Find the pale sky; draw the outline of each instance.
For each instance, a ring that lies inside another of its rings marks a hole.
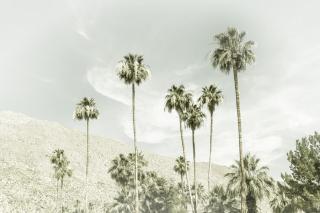
[[[132,144],[130,96],[131,89],[118,80],[114,69],[118,61],[129,52],[144,55],[145,63],[149,65],[152,73],[151,77],[137,89],[137,133],[140,147],[162,155],[176,156],[181,153],[177,115],[164,112],[164,97],[168,88],[173,84],[183,84],[198,97],[202,87],[211,84],[217,84],[223,92],[225,99],[214,114],[214,163],[229,165],[238,157],[236,118],[233,77],[212,68],[208,61],[208,53],[216,46],[212,36],[226,30],[229,25],[247,32],[247,38],[256,42],[256,63],[239,75],[245,151],[253,153],[262,159],[262,163],[269,166],[272,174],[277,178],[281,172],[288,170],[286,153],[295,146],[295,140],[319,130],[320,117],[319,84],[320,54],[319,1],[275,1],[258,1],[206,0],[202,1],[146,0],[133,1],[116,0],[112,1],[96,0],[0,0],[0,110],[9,110],[26,114],[36,118],[56,121],[70,128],[84,129],[84,124],[72,120],[74,105],[84,96],[95,98],[101,113],[100,119],[92,124],[92,133]],[[209,146],[209,120],[205,120],[205,124],[196,134],[198,161],[207,161]],[[186,139],[189,156],[191,157],[191,144],[190,131],[186,129]]]

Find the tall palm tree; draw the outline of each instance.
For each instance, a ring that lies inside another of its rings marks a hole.
[[[188,92],[186,92],[185,87],[182,85],[179,86],[173,85],[172,86],[168,91],[166,96],[165,97],[165,110],[167,109],[170,114],[172,111],[176,111],[178,115],[179,119],[180,135],[182,150],[183,155],[184,159],[188,159],[186,157],[186,152],[184,140],[183,131],[184,114],[192,104],[192,94]],[[193,205],[190,182],[189,181],[189,176],[188,171],[186,163],[185,166],[186,174],[185,172],[186,179],[189,195],[191,206],[192,211],[194,210]]]
[[[59,183],[60,185],[60,194],[61,194],[60,198],[61,212],[63,207],[62,201],[64,178],[67,177],[71,177],[72,173],[72,171],[69,167],[69,162],[65,154],[64,155],[64,150],[58,149],[56,150],[54,150],[50,158],[50,161],[53,165],[54,172],[55,174],[54,175],[57,181],[56,189],[57,193],[57,205],[58,207],[59,189]]]
[[[212,151],[212,142],[213,122],[213,114],[215,110],[216,106],[217,106],[221,103],[223,98],[222,93],[222,91],[218,89],[215,85],[210,85],[209,87],[205,86],[202,90],[202,94],[198,100],[201,106],[206,105],[210,114],[210,139],[209,143],[210,143],[209,153],[209,157],[208,176],[208,191],[210,191],[210,179],[211,169],[211,165],[212,159],[211,161]]]
[[[85,120],[86,124],[86,136],[87,134],[86,143],[86,170],[85,191],[85,211],[88,212],[88,185],[89,162],[89,121],[93,119],[97,119],[99,115],[99,111],[96,107],[95,99],[91,98],[84,97],[76,106],[74,113],[74,119],[81,120]]]
[[[180,156],[175,160],[176,164],[174,166],[174,171],[178,174],[180,175],[181,181],[181,185],[184,186],[184,183],[183,178],[188,170],[189,170],[189,162],[186,162],[184,157],[182,156]],[[186,164],[186,168],[185,166]],[[183,186],[182,188],[184,188]]]
[[[238,203],[236,199],[228,194],[227,190],[221,185],[217,185],[213,187],[213,188],[209,193],[208,198],[208,202],[206,206],[205,207],[205,213],[223,213],[238,213],[239,211],[238,207]]]
[[[127,54],[129,55],[124,56],[123,60],[120,61],[117,68],[117,73],[121,81],[122,79],[126,85],[127,84],[132,85],[132,112],[133,132],[134,140],[135,162],[135,212],[137,213],[139,212],[138,181],[137,160],[138,162],[137,155],[138,157],[136,133],[135,114],[135,85],[141,85],[139,84],[146,80],[150,73],[148,66],[144,64],[143,60],[144,60],[142,55],[131,54]]]
[[[259,159],[254,156],[247,154],[244,158],[244,175],[245,179],[244,182],[245,184],[243,188],[241,186],[241,177],[240,175],[241,171],[240,166],[240,162],[236,160],[236,164],[231,166],[231,171],[225,175],[229,179],[228,186],[228,191],[234,195],[240,193],[240,190],[243,190],[246,196],[246,206],[249,213],[257,213],[258,211],[257,201],[258,201],[265,197],[265,196],[270,197],[275,188],[273,179],[268,175],[268,167],[264,166],[260,167],[259,163],[261,159]]]
[[[239,155],[240,164],[241,168],[241,178],[242,182],[241,187],[244,187],[243,164],[243,158],[242,135],[241,119],[240,106],[240,99],[238,77],[238,72],[246,70],[247,65],[252,64],[255,60],[254,52],[252,50],[254,43],[253,41],[244,41],[246,32],[240,32],[235,28],[228,28],[226,32],[216,35],[215,39],[218,43],[218,47],[211,52],[210,59],[213,67],[217,67],[223,72],[227,74],[232,70],[233,72],[234,81],[236,98],[236,103],[238,126]],[[241,201],[241,213],[245,213],[244,205],[245,195],[241,189],[240,193]]]
[[[194,104],[193,103],[185,114],[186,124],[186,126],[192,130],[192,134],[193,154],[193,158],[194,176],[195,196],[194,209],[195,213],[197,212],[197,192],[196,173],[196,156],[195,137],[195,130],[199,128],[203,123],[205,116],[205,115],[201,110],[201,109],[198,105]]]

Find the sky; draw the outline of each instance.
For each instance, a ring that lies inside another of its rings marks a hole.
[[[246,32],[246,39],[255,41],[256,62],[239,75],[244,150],[258,156],[263,164],[269,166],[272,175],[278,179],[282,172],[288,171],[287,152],[295,147],[295,140],[319,130],[320,117],[319,84],[320,54],[319,1],[272,0],[264,1],[246,0],[242,1],[220,0],[181,1],[175,0],[138,0],[89,0],[0,0],[0,109],[23,113],[36,118],[58,122],[67,127],[84,130],[85,124],[72,119],[72,114],[76,103],[84,96],[95,98],[101,117],[91,125],[93,133],[132,145],[131,100],[131,89],[117,78],[115,67],[125,54],[132,53],[142,54],[151,71],[151,77],[137,88],[137,135],[140,148],[162,155],[175,157],[181,154],[177,114],[164,111],[164,97],[169,87],[174,84],[183,84],[197,99],[203,86],[215,84],[223,91],[224,100],[214,114],[214,144],[213,159],[216,164],[231,165],[238,156],[237,133],[234,87],[233,78],[212,67],[208,59],[209,52],[217,46],[213,35],[224,32],[230,25]],[[208,161],[209,139],[209,119],[206,120],[202,128],[196,132],[197,161]],[[185,130],[188,156],[191,157],[191,130]]]

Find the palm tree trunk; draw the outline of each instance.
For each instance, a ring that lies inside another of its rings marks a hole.
[[[61,201],[60,206],[61,204],[61,213],[63,213],[63,178],[61,178],[61,196],[60,197]]]
[[[138,213],[139,211],[139,207],[138,182],[138,168],[137,170],[138,158],[137,147],[136,134],[135,117],[135,85],[133,82],[132,87],[132,112],[133,126],[134,142],[135,160],[135,176],[134,180],[135,190],[135,213]]]
[[[190,202],[192,211],[193,213],[193,202],[191,190],[189,179],[188,171],[187,166],[187,161],[185,147],[184,141],[183,134],[182,119],[180,113],[179,116],[180,132],[181,141],[182,145],[183,156],[185,161],[184,167],[185,165],[186,174],[185,174],[186,176],[186,180],[189,194]]]
[[[56,200],[56,206],[58,212],[59,206],[59,179],[57,179],[56,190],[57,195]]]
[[[255,198],[253,194],[249,192],[247,196],[246,197],[246,204],[248,209],[247,213],[257,213],[258,211],[257,203]]]
[[[234,80],[235,88],[236,100],[237,118],[238,132],[239,150],[240,166],[241,182],[240,186],[241,208],[241,213],[245,213],[245,203],[244,184],[244,173],[243,154],[242,134],[241,121],[240,102],[240,98],[238,82],[238,73],[237,69],[233,68]]]
[[[210,190],[210,181],[211,167],[211,163],[212,159],[211,161],[212,153],[212,140],[213,124],[213,112],[210,112],[210,144],[209,155],[208,176],[208,193]]]
[[[195,197],[194,208],[194,212],[197,213],[197,192],[196,177],[196,158],[195,145],[194,130],[192,130],[192,136],[193,152],[193,158],[194,174],[194,183]]]
[[[87,146],[86,153],[87,151],[86,156],[86,178],[85,189],[86,187],[85,192],[85,212],[87,213],[88,211],[88,174],[89,158],[89,119],[86,120],[87,124]]]

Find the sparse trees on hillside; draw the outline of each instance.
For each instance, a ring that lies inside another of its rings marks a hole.
[[[200,104],[200,106],[202,106],[206,105],[210,114],[210,137],[209,144],[210,144],[209,148],[209,152],[208,171],[208,191],[210,191],[210,184],[211,168],[211,164],[212,160],[211,160],[213,144],[212,145],[213,125],[213,114],[217,106],[221,103],[223,98],[222,93],[222,91],[218,89],[215,85],[209,85],[211,86],[206,87],[208,86],[203,87],[201,97],[197,100]]]
[[[218,43],[218,47],[212,51],[210,59],[212,63],[213,67],[217,67],[223,72],[227,74],[231,71],[233,72],[235,89],[236,97],[236,103],[238,126],[239,155],[240,168],[241,170],[241,188],[240,192],[241,202],[241,213],[245,213],[245,207],[244,203],[245,199],[244,186],[245,188],[244,177],[243,153],[242,136],[241,116],[240,109],[240,97],[238,77],[238,73],[246,70],[248,64],[252,64],[255,60],[254,52],[252,50],[254,43],[253,41],[244,41],[246,32],[240,32],[235,28],[228,28],[226,32],[216,35],[215,39]]]
[[[228,191],[233,195],[239,194],[242,189],[246,196],[245,198],[248,213],[258,213],[258,201],[266,197],[270,198],[275,189],[274,183],[273,179],[269,176],[268,171],[268,167],[264,166],[260,167],[259,163],[261,159],[259,159],[254,156],[247,154],[244,158],[244,175],[245,179],[244,182],[245,184],[243,188],[241,187],[240,162],[236,160],[236,164],[231,165],[231,171],[225,175],[229,180],[228,185]]]
[[[50,161],[53,166],[54,172],[54,176],[57,182],[56,188],[57,196],[57,206],[60,206],[58,205],[59,199],[59,187],[60,189],[60,204],[61,212],[63,212],[63,202],[62,204],[63,198],[63,191],[64,181],[65,177],[71,177],[72,173],[72,171],[69,167],[69,162],[64,152],[64,150],[58,149],[56,150],[54,150],[50,158]],[[60,188],[59,186],[60,183]]]
[[[191,129],[192,133],[193,156],[194,178],[195,193],[194,208],[194,212],[197,213],[197,190],[196,171],[196,155],[195,136],[195,130],[199,128],[200,128],[203,123],[205,116],[206,115],[202,112],[200,107],[195,104],[192,104],[189,108],[187,112],[185,114],[186,126]]]
[[[84,97],[76,106],[74,113],[74,119],[81,120],[85,120],[86,124],[86,133],[87,137],[86,144],[86,178],[85,185],[86,183],[85,190],[85,211],[88,212],[88,183],[89,163],[89,121],[93,119],[97,119],[99,115],[99,111],[96,107],[95,99],[91,98]]]
[[[139,86],[141,83],[147,79],[150,73],[150,71],[148,67],[144,64],[143,60],[144,60],[142,55],[129,54],[125,56],[124,56],[123,60],[119,62],[117,69],[117,73],[121,81],[122,79],[126,85],[127,84],[128,84],[132,86],[132,114],[133,130],[134,144],[135,158],[136,156],[135,165],[135,213],[139,212],[138,182],[137,161],[137,152],[138,154],[137,145],[136,129],[135,116],[135,85]]]

